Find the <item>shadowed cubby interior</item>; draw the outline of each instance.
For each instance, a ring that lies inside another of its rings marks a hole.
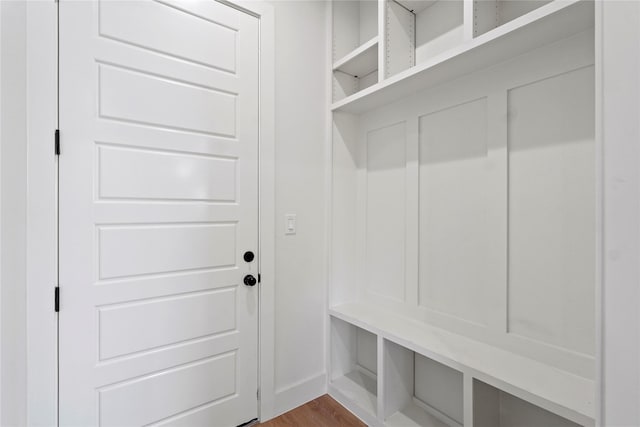
[[[333,102],[338,101],[378,82],[378,2],[373,0],[361,0],[359,1],[337,1],[333,3],[333,44],[332,48],[333,64]]]
[[[489,31],[507,23],[551,2],[551,0],[473,0],[474,14],[474,23],[473,32],[475,38]]]
[[[385,27],[386,49],[385,55],[386,77],[389,77],[423,62],[427,61],[448,50],[461,44],[464,40],[463,19],[463,0],[389,0],[386,4],[386,18]]]
[[[356,402],[369,413],[375,417],[377,410],[377,338],[374,334],[336,318],[331,318],[331,384],[346,397]]]
[[[474,378],[473,385],[473,427],[480,427],[579,427],[580,425],[550,412],[535,405],[496,388]]]
[[[384,340],[384,347],[384,414],[385,424],[389,426],[413,426],[430,427],[463,426],[463,374],[460,372],[390,341]]]

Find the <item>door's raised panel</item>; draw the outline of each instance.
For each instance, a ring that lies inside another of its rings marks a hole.
[[[595,230],[594,107],[594,67],[587,67],[510,90],[508,98],[509,112],[509,258],[508,329],[510,333],[588,354],[594,354],[595,272]]]
[[[366,288],[376,294],[399,301],[405,301],[405,186],[406,172],[405,145],[406,141],[405,122],[368,132],[367,137],[367,182],[366,205]]]
[[[137,276],[101,282],[93,290],[95,297],[104,306],[119,303],[123,301],[136,301],[156,297],[162,297],[184,293],[208,291],[232,286],[238,283],[240,275],[238,266],[209,270],[201,270],[161,274],[157,275]]]
[[[233,287],[214,291],[193,293],[139,302],[98,308],[99,328],[99,356],[102,360],[138,352],[232,330],[236,327],[236,289]]]
[[[191,200],[215,202],[229,202],[236,200],[236,159],[218,158],[211,156],[180,154],[168,151],[135,149],[110,146],[98,146],[98,162],[99,174],[98,195],[100,199],[136,199]]]
[[[145,126],[133,126],[129,123],[110,120],[99,120],[95,122],[96,141],[100,143],[122,145],[144,149],[177,152],[185,154],[198,154],[207,156],[231,158],[238,158],[242,152],[242,146],[236,140],[204,134],[173,130],[169,132],[161,128]]]
[[[99,361],[96,365],[100,368],[95,370],[95,382],[100,385],[119,384],[133,378],[137,378],[163,371],[169,368],[209,358],[213,355],[225,354],[240,348],[241,332],[237,329],[233,331],[178,343],[129,356],[125,356],[121,358]]]
[[[223,426],[228,425],[233,426],[236,421],[232,415],[238,406],[237,400],[232,398],[228,398],[219,400],[211,404],[200,406],[192,410],[153,424],[154,427],[167,427],[172,426],[181,427],[204,426],[210,425],[211,420],[215,420],[216,424]]]
[[[197,86],[139,71],[135,71],[109,65],[98,64],[99,80],[99,117],[173,129],[185,130],[227,137],[236,137],[236,107],[237,95],[225,92]]]
[[[148,1],[100,1],[99,10],[99,31],[101,36],[106,37],[167,55],[226,71],[232,72],[236,71],[236,39],[238,34],[236,30],[191,13],[158,2]]]
[[[425,115],[420,118],[419,136],[420,140],[420,223],[419,302],[420,306],[479,324],[486,324],[488,320],[487,309],[494,304],[488,299],[492,293],[486,291],[493,286],[488,252],[497,246],[492,244],[493,230],[487,229],[488,219],[495,201],[488,196],[489,171],[487,136],[487,99],[483,98]]]
[[[101,279],[197,269],[221,267],[235,265],[236,224],[159,224],[157,225],[123,226],[98,226],[98,240],[99,278]]]
[[[232,395],[236,390],[235,378],[236,364],[236,353],[232,352],[202,361],[135,379],[124,383],[105,387],[98,391],[99,411],[100,426],[147,425],[196,407]]]

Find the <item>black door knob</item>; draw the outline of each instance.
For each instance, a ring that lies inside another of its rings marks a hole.
[[[245,262],[252,262],[254,259],[254,254],[252,251],[249,251],[245,252],[243,257]]]
[[[244,284],[248,286],[255,286],[257,282],[256,278],[252,275],[246,275],[244,278]]]

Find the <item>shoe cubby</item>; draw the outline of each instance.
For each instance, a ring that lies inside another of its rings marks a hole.
[[[339,1],[333,2],[333,44],[332,48],[333,62],[333,98],[334,102],[356,93],[378,82],[378,52],[379,48],[378,35],[378,2],[374,0],[361,0],[359,1]]]
[[[433,427],[463,427],[463,373],[385,339],[383,352],[384,362],[384,393],[383,414],[385,425],[392,427],[406,427],[410,426]]]
[[[385,77],[390,77],[400,72],[427,61],[463,43],[464,39],[463,11],[464,7],[463,0],[386,0],[385,31]]]
[[[578,427],[582,425],[550,412],[531,403],[474,378],[473,383],[473,427]]]
[[[552,0],[473,0],[474,16],[474,25],[473,29],[474,37],[477,37],[483,34],[529,13],[551,2]]]
[[[377,397],[378,393],[377,378],[377,336],[370,332],[336,318],[331,318],[331,370],[330,383],[331,387],[351,402],[355,403],[364,413],[372,417],[377,417]]]

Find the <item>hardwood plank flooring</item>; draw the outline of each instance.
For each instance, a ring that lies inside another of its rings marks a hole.
[[[259,427],[366,427],[366,425],[327,394],[320,397],[267,422],[258,424]]]

